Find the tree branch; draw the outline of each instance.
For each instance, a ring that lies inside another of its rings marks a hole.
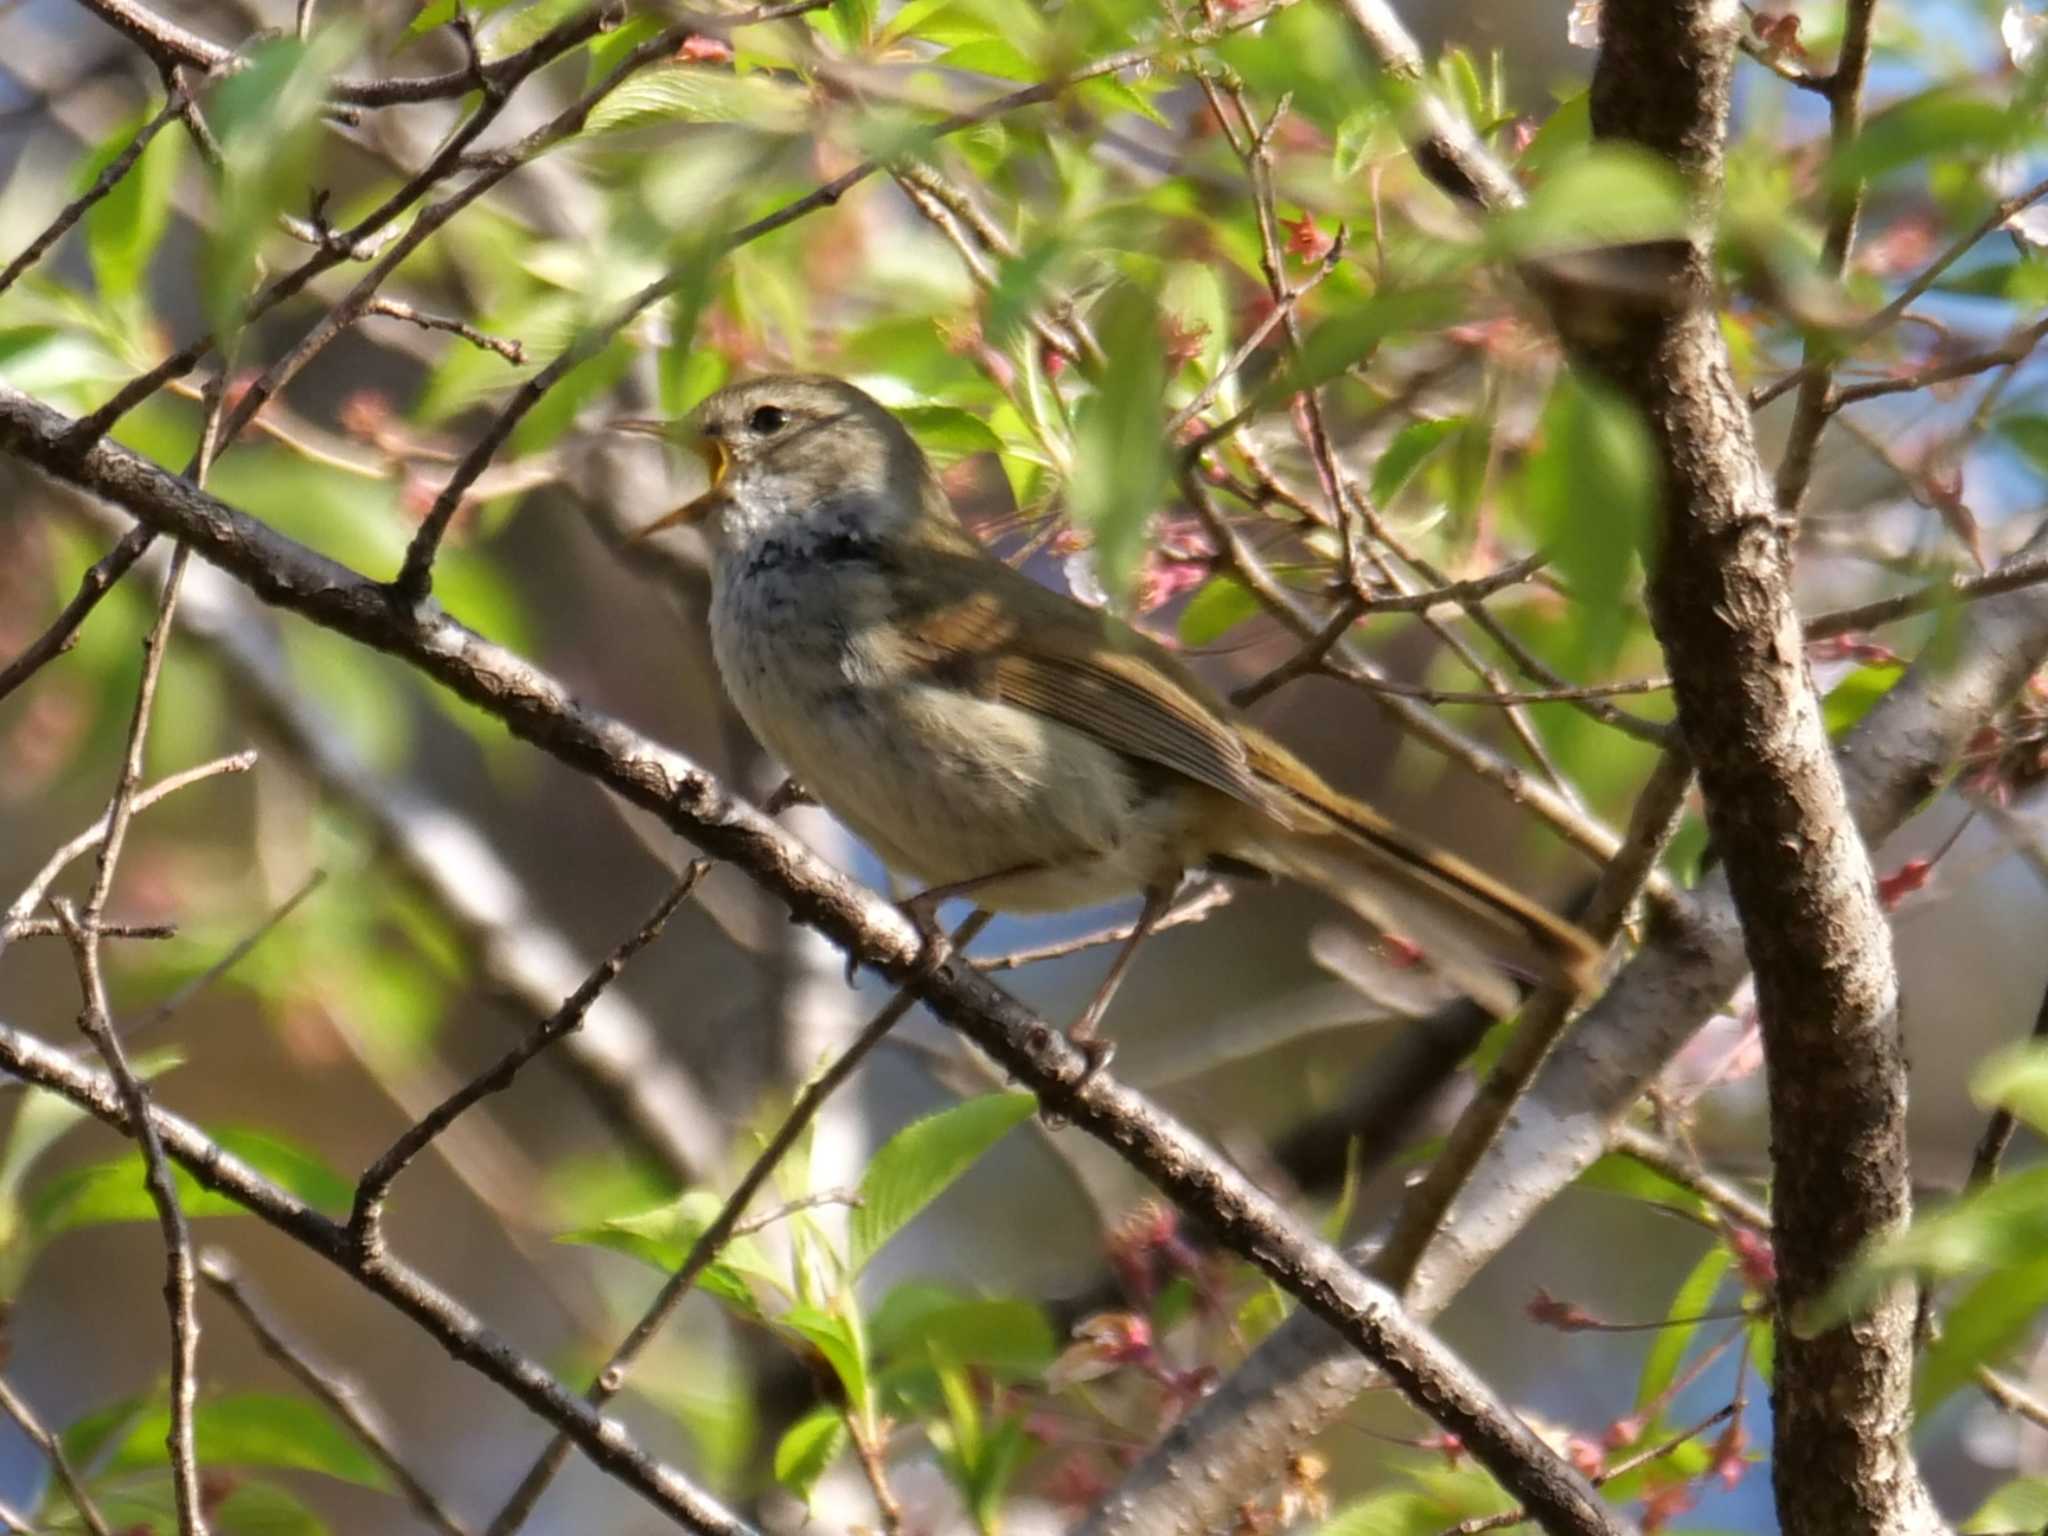
[[[1039,1094],[1042,1104],[1113,1149],[1377,1363],[1416,1405],[1459,1438],[1497,1478],[1554,1530],[1618,1532],[1627,1529],[1590,1488],[1381,1288],[1372,1284],[1179,1124],[1087,1063],[1061,1036],[956,956],[936,971],[924,964],[924,942],[897,908],[823,865],[701,768],[614,721],[578,706],[558,681],[436,611],[395,607],[383,587],[295,543],[117,444],[102,440],[81,454],[68,447],[70,419],[0,384],[0,446],[75,486],[114,500],[132,514],[188,544],[269,601],[403,660],[496,717],[519,736],[655,814],[710,855],[732,862],[861,963],[913,991],[941,1020],[960,1030]],[[641,1469],[633,1485],[653,1496],[666,1490]],[[536,1389],[522,1378],[522,1401]]]
[[[1911,1200],[1905,1133],[1906,1078],[1890,932],[1807,668],[1793,590],[1790,524],[1779,514],[1798,505],[1824,409],[1824,377],[1806,386],[1776,490],[1767,483],[1712,305],[1711,258],[1704,235],[1691,243],[1687,264],[1692,303],[1618,320],[1611,337],[1582,343],[1579,354],[1635,404],[1657,445],[1666,500],[1649,607],[1672,676],[1681,730],[1700,778],[1711,837],[1725,863],[1757,987],[1770,1103],[1777,1286],[1772,1465],[1780,1526],[1790,1534],[1932,1530],[1940,1524],[1909,1450],[1914,1288],[1895,1284],[1860,1318],[1814,1335],[1797,1321],[1857,1251],[1909,1219]],[[1596,139],[1635,141],[1668,160],[1689,180],[1705,214],[1719,190],[1738,18],[1719,0],[1608,0],[1590,106]],[[1857,204],[1850,195],[1836,208],[1824,257],[1845,260]],[[1848,49],[1835,121],[1853,123],[1861,69]],[[1867,38],[1870,3],[1852,4],[1850,43]]]

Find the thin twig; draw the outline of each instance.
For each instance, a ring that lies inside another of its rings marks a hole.
[[[63,1489],[91,1536],[112,1536],[112,1531],[65,1452],[60,1439],[45,1428],[29,1406],[4,1379],[0,1377],[0,1408],[48,1460],[54,1478]]]
[[[0,918],[0,952],[19,934],[60,873],[73,861],[102,844],[109,830],[109,818],[104,814],[95,823],[56,850]],[[138,813],[189,786],[217,776],[244,772],[253,767],[258,758],[255,750],[245,750],[171,775],[135,795],[132,810]]]
[[[325,869],[315,869],[290,896],[268,913],[246,934],[204,971],[186,982],[126,1032],[130,1039],[165,1024],[189,1001],[202,993],[241,962],[326,881]]]
[[[458,318],[424,312],[411,305],[380,294],[369,298],[362,306],[361,313],[366,316],[379,316],[402,321],[424,329],[440,331],[453,334],[480,348],[494,353],[515,366],[524,366],[527,361],[523,344],[519,339],[493,336]]]
[[[149,1114],[149,1094],[133,1070],[113,1026],[100,967],[98,929],[134,810],[144,751],[180,585],[191,547],[181,543],[175,550],[154,626],[144,641],[145,659],[121,771],[106,818],[107,831],[100,848],[95,878],[82,910],[60,901],[55,910],[74,952],[83,1000],[79,1025],[107,1065],[142,1148],[146,1186],[156,1210],[166,1252],[165,1294],[171,1330],[169,1454],[180,1530],[183,1536],[204,1536],[208,1529],[201,1496],[193,1426],[197,1389],[198,1323],[190,1235],[165,1152]]]
[[[1464,1186],[1509,1119],[1572,1016],[1577,999],[1568,986],[1542,988],[1523,1009],[1513,1038],[1445,1139],[1443,1149],[1402,1201],[1391,1231],[1374,1262],[1374,1270],[1393,1290],[1405,1290]],[[1684,751],[1674,747],[1663,754],[1637,798],[1624,844],[1603,871],[1580,924],[1598,943],[1612,941],[1676,828],[1693,776]]]
[[[2018,329],[1996,347],[1931,364],[1908,374],[1847,385],[1835,389],[1826,404],[1829,411],[1894,394],[1916,392],[1934,385],[2022,363],[2048,338],[2048,319]]]
[[[179,114],[189,98],[182,80],[174,74],[168,80],[166,104],[136,132],[127,145],[112,159],[85,191],[64,206],[52,222],[0,273],[0,292],[4,292],[93,207],[112,190],[130,170],[156,135]]]
[[[2048,178],[1996,204],[1984,218],[1905,285],[1894,299],[1853,328],[1846,337],[1839,340],[1829,357],[1849,355],[1896,323],[1949,269],[1979,243],[2005,225],[2016,214],[2048,197]],[[1750,394],[1751,408],[1760,409],[1803,382],[1828,361],[1824,359],[1796,368]]]
[[[2032,556],[2009,559],[1990,572],[1972,578],[1955,574],[1903,594],[1818,615],[1805,622],[1804,631],[1809,640],[1863,631],[1955,603],[1976,601],[2048,581],[2048,557]]]
[[[232,1258],[217,1249],[201,1255],[198,1272],[212,1290],[237,1314],[256,1337],[264,1353],[279,1364],[305,1388],[328,1407],[386,1472],[422,1519],[447,1536],[468,1536],[467,1529],[413,1471],[392,1441],[382,1413],[357,1383],[317,1362],[305,1347],[287,1338],[250,1294]]]
[[[548,1424],[567,1429],[592,1462],[684,1528],[708,1536],[757,1536],[754,1531],[680,1472],[651,1456],[619,1422],[600,1418],[536,1362],[521,1353],[417,1271],[389,1252],[372,1265],[361,1261],[344,1223],[331,1219],[273,1183],[182,1118],[152,1106],[148,1122],[170,1153],[202,1186],[226,1196],[337,1269],[420,1327],[456,1360],[491,1380]],[[113,1081],[30,1036],[0,1022],[0,1069],[57,1094],[131,1137],[138,1132]]]
[[[351,1235],[365,1254],[373,1258],[382,1249],[381,1215],[391,1184],[409,1163],[464,1112],[485,1097],[508,1088],[523,1065],[579,1026],[590,1007],[639,952],[653,942],[710,868],[708,859],[693,859],[674,888],[669,891],[638,930],[612,950],[551,1017],[543,1021],[490,1068],[467,1083],[402,1133],[368,1168],[357,1183],[349,1224]]]
[[[618,1395],[641,1354],[734,1234],[749,1203],[811,1123],[824,1104],[917,1001],[913,989],[904,986],[884,1005],[839,1056],[802,1090],[789,1113],[732,1191],[716,1216],[695,1239],[681,1266],[669,1277],[586,1391],[585,1401],[595,1410]],[[567,1436],[557,1436],[544,1450],[488,1528],[487,1536],[510,1536],[523,1525],[573,1448]],[[947,943],[955,954],[966,947],[988,922],[991,914],[977,909],[959,924]]]
[[[75,645],[82,624],[105,595],[152,544],[156,534],[145,525],[137,524],[82,575],[77,592],[41,635],[29,644],[14,660],[0,670],[0,701],[8,696],[40,668]]]

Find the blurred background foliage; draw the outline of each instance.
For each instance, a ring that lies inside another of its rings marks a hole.
[[[466,450],[523,380],[575,354],[461,501],[434,600],[758,797],[779,781],[720,702],[702,634],[699,552],[627,548],[622,536],[696,488],[608,419],[683,412],[728,379],[771,368],[843,373],[902,410],[983,539],[1046,580],[1131,612],[1352,789],[1563,907],[1592,877],[1582,846],[1472,770],[1523,775],[1579,826],[1623,825],[1670,713],[1639,591],[1657,485],[1641,422],[1563,364],[1517,265],[1679,231],[1688,197],[1657,164],[1589,143],[1581,5],[1415,4],[1435,88],[1524,178],[1527,209],[1481,221],[1429,189],[1402,146],[1414,88],[1371,67],[1332,5],[1231,0],[835,0],[770,23],[718,12],[403,257],[372,307],[315,353],[211,468],[213,493],[356,570],[385,577]],[[150,780],[253,745],[260,761],[145,813],[111,915],[177,932],[112,948],[116,1008],[162,1100],[316,1207],[345,1212],[356,1169],[553,1006],[652,906],[688,852],[414,674],[195,571],[148,748]],[[773,1529],[873,1524],[878,1463],[910,1529],[1057,1529],[1285,1313],[1279,1294],[1209,1254],[1100,1150],[1038,1125],[941,1031],[911,1020],[779,1176],[776,1199],[808,1205],[728,1249],[621,1403],[633,1430]],[[1754,13],[1719,226],[1726,336],[1752,389],[1885,304],[1985,220],[1904,323],[1862,343],[1848,379],[1909,385],[1839,418],[1801,532],[1812,612],[1978,568],[2028,534],[2048,467],[2048,402],[2032,352],[1921,389],[1915,375],[2029,327],[2048,295],[2031,207],[1997,208],[2042,175],[2044,75],[2026,7],[1905,0],[1883,6],[1867,130],[1831,153],[1819,100],[1791,80],[1833,57],[1838,4]],[[392,1240],[514,1342],[580,1384],[680,1257],[801,1084],[881,999],[729,871],[717,870],[585,1031],[457,1125],[399,1184]],[[327,7],[194,0],[166,13],[243,53],[240,71],[192,85],[208,136],[172,121],[51,253],[0,293],[0,379],[77,414],[209,328],[222,352],[120,418],[118,439],[173,468],[191,457],[211,381],[233,406],[362,276],[345,261],[246,322],[248,299],[315,249],[401,189],[485,96],[336,111],[330,81],[490,68],[586,13],[587,0]],[[1769,1269],[1739,1220],[1639,1162],[1613,1157],[1552,1208],[1446,1317],[1448,1336],[1590,1468],[1673,1442],[1608,1485],[1650,1525],[1767,1530],[1766,1332],[1744,1322]],[[1298,892],[1252,889],[1149,945],[1111,1021],[1124,1072],[1337,1233],[1382,1217],[1499,1038],[1384,1124],[1346,1123],[1405,1039],[1469,1024],[1398,943],[1374,945]],[[134,1154],[47,1097],[9,1089],[0,1162],[8,1385],[63,1442],[113,1527],[169,1529],[158,1246]],[[1991,1047],[2023,1035],[2043,989],[2038,695],[1987,734],[1964,779],[1881,852],[1907,976],[1920,1177],[1955,1188],[1983,1119],[1966,1085]],[[1956,1311],[1929,1368],[1920,1441],[1944,1507],[1992,1528],[2041,1523],[2044,1440],[1971,1389],[1986,1362],[2027,1378],[2047,1288],[2039,1179],[2024,1174],[1941,1213],[1875,1260],[1955,1276]],[[535,1421],[290,1244],[188,1185],[186,1208],[285,1329],[364,1384],[420,1478],[480,1530],[543,1443]],[[199,1442],[218,1530],[437,1529],[208,1290]],[[165,92],[144,52],[66,0],[0,4],[0,256],[13,257],[158,116]],[[107,802],[162,566],[152,557],[101,603],[70,652],[0,704],[0,893],[12,894]],[[1246,1528],[1426,1533],[1504,1507],[1490,1481],[1385,1394],[1299,1458]],[[123,524],[7,465],[0,519],[0,657],[40,633]],[[1753,1022],[1738,999],[1669,1074],[1659,1127],[1748,1177],[1762,1168]],[[521,85],[440,196],[591,90],[680,15],[638,2]],[[1485,576],[1540,550],[1549,562],[1468,609],[1350,613],[1345,649],[1266,689],[1303,643],[1278,617]],[[1942,630],[1941,614],[1815,646],[1833,728],[1846,730]],[[13,945],[0,984],[6,1021],[69,1044],[76,980],[58,942]],[[574,1462],[528,1530],[660,1529],[630,1494]],[[0,1426],[0,1501],[54,1531],[78,1518],[29,1439]],[[1830,189],[1869,181],[1864,243],[1839,284],[1814,277]],[[1052,1018],[1075,1010],[1105,957],[1090,949],[1006,974]],[[1980,1075],[1978,1094],[2041,1124],[2038,1060]],[[994,926],[989,953],[1092,934],[1104,914]],[[789,822],[866,879],[883,873],[818,811]],[[1451,738],[1395,730],[1389,697],[1430,705]],[[1704,853],[1694,816],[1666,861],[1686,881]]]

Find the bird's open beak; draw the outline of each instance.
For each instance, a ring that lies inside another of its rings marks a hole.
[[[637,541],[674,526],[694,525],[708,513],[720,488],[728,466],[728,456],[721,442],[714,438],[697,434],[684,437],[681,444],[697,455],[706,468],[710,483],[703,493],[636,531],[631,537]],[[675,423],[658,419],[629,418],[612,422],[614,429],[633,434],[657,437],[670,442],[679,441]]]

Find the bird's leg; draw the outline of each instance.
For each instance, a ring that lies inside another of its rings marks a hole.
[[[1114,1041],[1098,1038],[1099,1027],[1111,1001],[1127,974],[1138,948],[1169,910],[1176,889],[1171,886],[1152,886],[1145,889],[1143,907],[1130,935],[1117,954],[1101,985],[1081,1016],[1068,1032],[1068,1040],[1088,1059],[1086,1071],[1077,1089],[1109,1062],[1115,1051]]]
[[[1008,867],[980,876],[928,888],[900,901],[899,906],[918,931],[923,941],[922,967],[928,972],[935,971],[945,964],[958,946],[945,935],[937,920],[938,909],[945,901],[974,894],[991,886],[1020,876],[1040,872],[1045,866],[1036,862]]]

